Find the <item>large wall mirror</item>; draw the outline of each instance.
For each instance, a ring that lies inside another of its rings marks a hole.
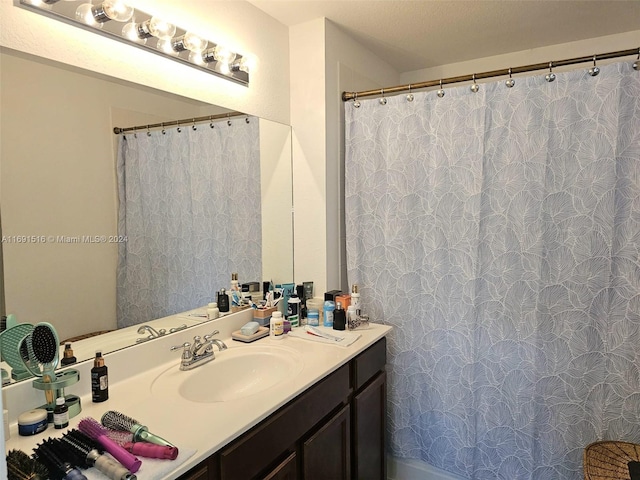
[[[45,321],[54,325],[61,339],[116,329],[116,268],[118,257],[118,242],[68,243],[58,240],[64,236],[117,236],[118,194],[116,172],[117,137],[113,132],[113,126],[125,127],[226,113],[226,109],[108,77],[3,48],[1,52],[0,213],[2,220],[5,312],[14,314],[18,322],[35,323]],[[241,279],[241,281],[293,282],[293,255],[291,133],[290,126],[252,117],[259,122],[262,234],[262,279]],[[75,347],[79,362],[98,349],[108,351],[125,345],[101,341],[96,336],[88,348]],[[209,301],[215,301],[213,290]]]

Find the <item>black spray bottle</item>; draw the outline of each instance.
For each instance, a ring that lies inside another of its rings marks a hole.
[[[94,366],[91,370],[91,379],[92,401],[96,403],[102,402],[108,400],[108,370],[104,363],[104,360],[100,351],[98,351],[94,360]]]

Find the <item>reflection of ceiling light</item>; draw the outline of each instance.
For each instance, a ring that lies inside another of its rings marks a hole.
[[[244,85],[249,84],[249,73],[252,69],[247,62],[247,56],[238,54],[223,46],[219,45],[189,31],[184,30],[165,20],[138,10],[126,4],[124,0],[74,0],[19,0],[18,6],[74,25],[81,26],[86,30],[101,34],[202,70]]]

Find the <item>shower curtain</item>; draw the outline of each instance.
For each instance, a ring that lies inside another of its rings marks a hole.
[[[468,479],[582,479],[582,449],[597,439],[640,440],[640,75],[626,62],[602,67],[599,77],[588,76],[586,69],[557,74],[556,82],[545,82],[544,74],[518,79],[512,89],[501,81],[485,84],[474,94],[468,86],[448,89],[442,99],[433,92],[414,93],[413,102],[402,95],[389,98],[386,106],[375,100],[345,103],[346,138],[345,195],[348,279],[360,285],[363,307],[372,319],[395,327],[389,340],[389,410],[390,453],[398,457],[418,459]]]
[[[229,286],[232,272],[237,272],[241,281],[257,281],[261,280],[261,202],[258,118],[252,117],[214,123],[214,129],[208,124],[181,127],[181,132],[174,128],[120,136],[117,171],[119,191],[118,233],[120,238],[117,277],[117,305],[118,327],[125,327],[202,306],[216,300],[216,291]]]

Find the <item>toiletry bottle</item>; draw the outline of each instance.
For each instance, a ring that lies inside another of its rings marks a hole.
[[[207,318],[210,320],[217,319],[219,316],[220,312],[216,302],[212,302],[208,304],[207,311]]]
[[[313,308],[308,310],[307,324],[311,326],[319,326],[319,310],[315,308]]]
[[[304,290],[304,286],[302,285],[296,285],[296,294],[300,300],[299,311],[299,325],[303,326],[307,324],[307,311],[305,294]]]
[[[229,306],[229,297],[226,293],[225,289],[223,287],[218,294],[217,297],[217,303],[220,313],[225,313],[229,312],[230,307]]]
[[[229,294],[232,307],[233,306],[238,306],[242,305],[242,293],[239,284],[238,277],[238,273],[232,273],[231,288],[230,286]]]
[[[358,314],[356,308],[356,306],[352,304],[347,308],[346,317],[347,325],[347,329],[353,329],[357,323]]]
[[[354,284],[352,285],[351,296],[351,304],[355,307],[357,314],[360,314],[360,308],[361,310],[360,301],[360,296],[358,284]]]
[[[284,320],[280,311],[275,311],[272,315],[270,321],[270,337],[276,339],[280,339],[284,338]]]
[[[65,398],[61,396],[56,399],[56,404],[55,408],[53,412],[53,421],[55,429],[59,429],[66,428],[69,424],[69,419],[68,408],[65,404]]]
[[[324,302],[324,306],[323,325],[325,327],[333,327],[334,316],[335,304],[333,301],[328,300]]]
[[[336,307],[334,312],[333,325],[333,330],[345,330],[346,326],[346,313],[342,306],[342,302],[336,302]]]
[[[91,379],[92,401],[96,403],[102,402],[108,400],[108,368],[104,365],[104,360],[100,351],[97,351],[94,361],[94,366],[91,370]]]
[[[299,326],[300,312],[300,300],[295,293],[289,297],[287,305],[287,320],[291,323],[291,327],[294,328]]]
[[[65,346],[63,357],[60,362],[63,366],[69,365],[75,363],[76,363],[77,360],[71,347],[71,343],[66,343]]]

